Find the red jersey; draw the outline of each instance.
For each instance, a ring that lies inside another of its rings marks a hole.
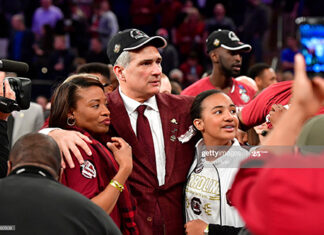
[[[291,90],[293,81],[285,81],[274,84],[270,86],[265,89],[260,93],[247,105],[241,110],[242,121],[246,127],[252,127],[261,124],[266,121],[265,119],[271,110],[272,104],[280,104],[285,105],[289,103],[291,95]]]
[[[244,125],[248,127],[252,127],[263,123],[268,120],[266,118],[270,111],[273,104],[278,104],[285,105],[289,104],[292,92],[293,81],[285,81],[274,84],[270,86],[265,89],[259,94],[247,105],[242,109],[241,114],[241,118]],[[316,115],[324,113],[324,107],[322,107]]]
[[[232,78],[233,84],[231,89],[229,93],[227,94],[232,100],[235,105],[240,107],[244,106],[250,102],[253,98],[256,92],[255,93],[254,89],[247,85],[243,83]],[[209,76],[204,78],[203,78],[188,87],[181,92],[181,95],[184,95],[195,96],[204,91],[213,89],[217,89],[210,81]]]
[[[82,155],[84,162],[81,166],[74,155],[72,157],[75,167],[71,168],[67,167],[63,172],[61,180],[61,183],[74,190],[80,193],[86,197],[90,199],[96,196],[103,191],[110,182],[111,178],[108,174],[110,168],[104,156],[99,156],[95,154],[96,150],[89,143],[88,146],[94,155],[88,156],[79,146],[79,150]],[[110,214],[110,216],[114,221],[118,227],[121,227],[121,219],[120,214],[118,210],[117,203],[114,208]]]

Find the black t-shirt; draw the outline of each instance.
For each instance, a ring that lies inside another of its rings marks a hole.
[[[0,180],[0,222],[0,234],[13,234],[12,231],[5,231],[2,229],[14,229],[14,234],[56,234],[65,234],[74,235],[91,234],[95,235],[104,234],[119,235],[121,233],[115,224],[105,211],[80,194],[66,187],[51,179],[35,174],[22,174],[18,175],[12,175]],[[15,227],[6,227],[6,225],[11,226]]]

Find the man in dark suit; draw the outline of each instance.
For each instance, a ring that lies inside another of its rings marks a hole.
[[[133,148],[133,171],[129,179],[132,194],[136,201],[136,221],[141,234],[184,234],[182,209],[183,205],[182,190],[186,179],[186,175],[192,162],[194,154],[194,147],[193,138],[189,141],[179,141],[187,138],[178,138],[188,131],[191,124],[189,112],[193,98],[159,93],[160,82],[162,73],[161,64],[162,59],[157,48],[166,46],[166,42],[161,36],[149,37],[144,33],[134,28],[117,33],[109,43],[107,51],[109,59],[114,65],[114,70],[119,82],[119,88],[108,95],[108,107],[111,113],[111,131],[110,136],[117,135],[124,138]],[[50,135],[56,139],[65,155],[68,164],[69,149],[73,150],[73,144],[77,142],[82,148],[82,142],[75,135],[66,133],[62,130],[52,131]],[[138,107],[146,105],[144,113],[149,125],[151,142],[153,146],[148,143],[144,143],[140,137],[146,130],[138,126],[140,118]],[[74,151],[75,156],[79,156],[78,152]],[[89,152],[86,147],[85,152]]]
[[[8,176],[0,180],[0,188],[1,192],[0,197],[1,206],[0,217],[1,224],[0,229],[1,233],[9,234],[14,231],[14,234],[92,234],[103,234],[120,235],[121,233],[118,228],[109,216],[102,209],[80,194],[68,188],[57,182],[60,174],[60,162],[61,158],[59,149],[53,138],[37,133],[28,134],[20,138],[13,147],[11,151],[8,164],[9,172]]]
[[[109,42],[107,52],[110,60],[114,65],[114,71],[119,81],[119,89],[114,91],[108,97],[108,107],[111,113],[112,127],[116,134],[123,137],[133,148],[134,164],[133,172],[129,180],[133,196],[136,198],[137,206],[136,222],[142,234],[179,234],[183,233],[182,218],[182,189],[193,155],[193,143],[181,143],[177,137],[186,132],[191,123],[189,115],[192,98],[182,97],[163,94],[159,94],[160,83],[162,74],[161,67],[162,58],[157,48],[166,46],[166,41],[161,37],[156,36],[151,38],[139,30],[134,29],[121,31]],[[149,147],[147,143],[143,143],[139,138],[140,130],[137,125],[139,115],[136,110],[140,105],[146,105],[144,115],[148,120],[154,144],[154,154],[146,151]]]

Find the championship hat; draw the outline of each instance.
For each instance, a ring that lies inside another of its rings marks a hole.
[[[238,50],[242,50],[246,52],[250,52],[252,48],[249,44],[246,44],[242,43],[235,33],[233,31],[225,30],[219,30],[211,33],[208,37],[206,41],[206,45],[207,51],[208,53],[213,50],[219,47],[221,47],[228,50],[234,51]]]
[[[110,41],[108,42],[107,49],[107,54],[111,64],[115,64],[115,63],[117,59],[123,51],[130,51],[138,49],[144,46],[151,45],[156,47],[157,48],[162,48],[166,46],[167,42],[164,38],[160,36],[156,36],[150,37],[148,35],[141,31],[137,29],[128,29],[121,31],[114,35]]]

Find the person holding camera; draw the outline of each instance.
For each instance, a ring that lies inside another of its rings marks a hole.
[[[30,101],[31,83],[29,79],[25,78],[17,77],[17,73],[13,72],[0,72],[0,76],[7,79],[10,85],[14,90],[15,94],[17,95],[17,99],[13,103],[8,100],[4,100],[0,107],[0,111],[8,113],[12,113],[7,123],[7,132],[9,143],[9,148],[22,136],[29,133],[38,131],[42,126],[44,122],[44,116],[42,108],[39,104]]]
[[[7,172],[7,162],[9,154],[9,141],[7,133],[7,121],[10,114],[10,113],[1,112],[1,109],[0,112],[0,178],[5,177]],[[13,90],[11,88],[8,81],[3,79],[5,77],[0,74],[0,98],[3,97],[10,99],[15,100],[15,94]]]

